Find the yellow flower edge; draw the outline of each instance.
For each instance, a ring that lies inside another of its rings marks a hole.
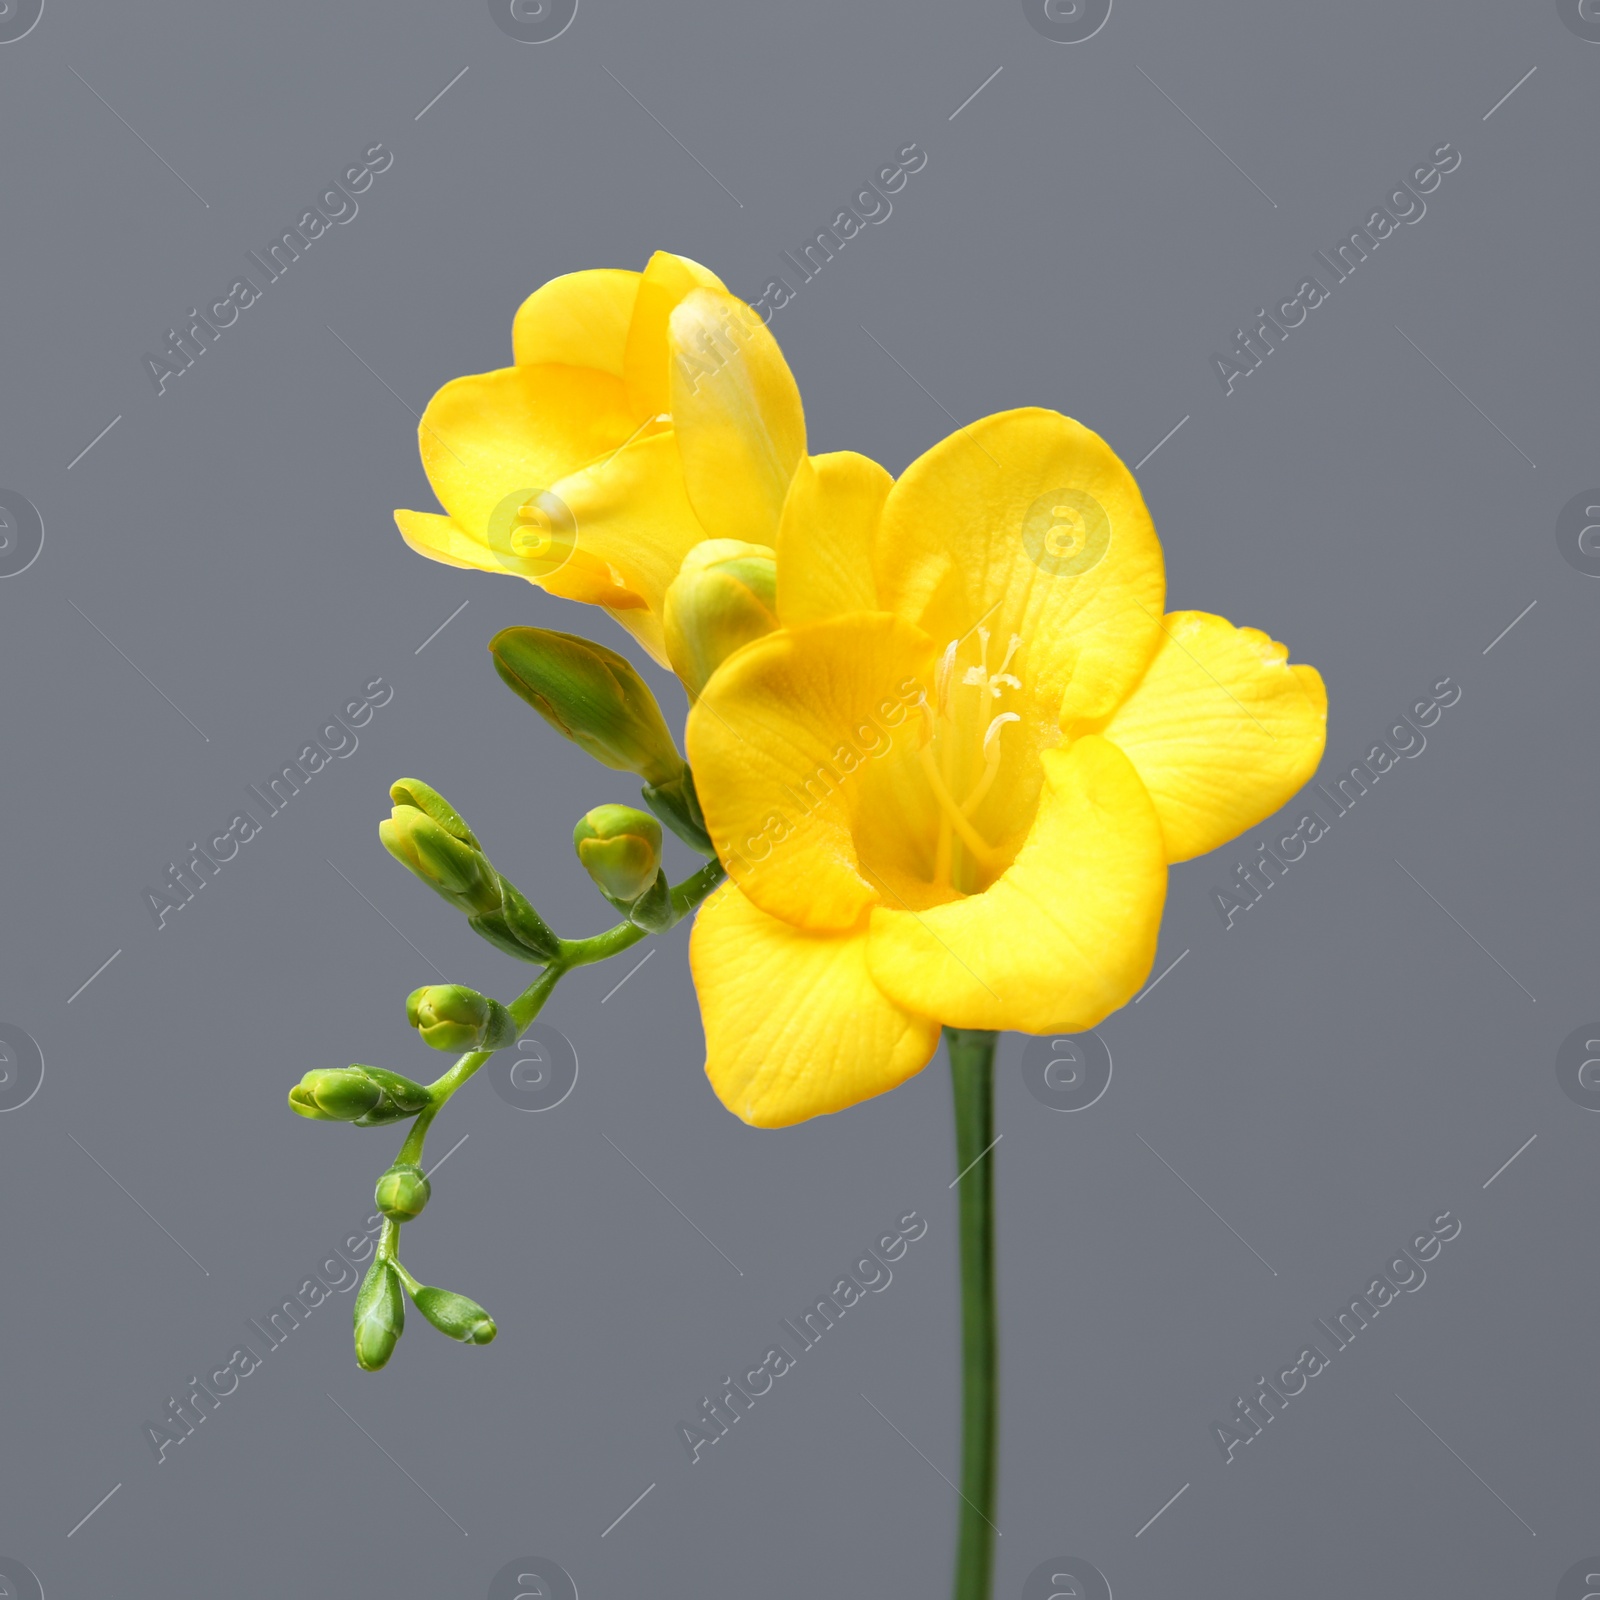
[[[397,510],[396,524],[409,547],[445,565],[519,576],[555,595],[606,609],[660,664],[667,665],[661,618],[664,596],[688,551],[708,538],[735,538],[772,547],[791,477],[805,455],[805,424],[798,388],[775,341],[754,311],[688,257],[657,251],[642,273],[608,269],[570,273],[545,284],[525,301],[513,319],[513,366],[454,379],[432,398],[418,425],[422,463],[444,514]]]
[[[803,460],[794,473],[776,533],[778,630],[737,649],[711,677],[689,717],[686,742],[711,836],[732,880],[699,914],[689,953],[706,1028],[708,1077],[725,1106],[755,1126],[786,1126],[887,1092],[928,1062],[942,1025],[1043,1033],[1089,1029],[1136,994],[1154,960],[1169,864],[1210,851],[1273,813],[1312,776],[1325,745],[1326,695],[1319,675],[1266,635],[1203,612],[1166,612],[1161,546],[1132,474],[1098,435],[1059,413],[1033,408],[986,417],[940,442],[893,483],[871,461],[846,453]]]

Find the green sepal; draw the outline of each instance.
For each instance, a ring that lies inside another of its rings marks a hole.
[[[496,948],[515,959],[542,965],[549,959],[529,949],[512,933],[503,913],[497,912],[479,916],[470,916],[467,920],[472,930]]]
[[[554,959],[560,948],[560,940],[518,888],[502,875],[500,879],[502,902],[501,911],[510,932],[527,949],[533,952],[538,959],[546,961]]]
[[[678,777],[665,784],[646,786],[642,791],[642,797],[649,808],[676,836],[691,848],[709,857],[715,857],[716,852],[708,834],[691,772],[686,766]]]
[[[425,1109],[431,1098],[428,1087],[406,1077],[378,1067],[356,1064],[350,1070],[362,1072],[383,1091],[386,1099],[394,1104],[401,1114],[409,1115]]]
[[[671,901],[670,888],[664,871],[660,871],[651,887],[629,907],[624,908],[631,922],[651,934],[667,931],[676,920],[676,913]]]
[[[375,1127],[388,1125],[415,1115],[416,1113],[405,1110],[386,1098],[374,1110],[355,1120],[353,1125],[359,1127]]]
[[[559,953],[560,941],[514,884],[500,875],[499,880],[501,903],[499,910],[468,917],[469,926],[488,942],[516,959],[546,965]]]
[[[388,1361],[404,1327],[405,1296],[400,1277],[390,1262],[376,1257],[358,1292],[353,1311],[354,1346],[358,1363],[364,1371],[378,1371]]]
[[[478,1049],[485,1051],[497,1051],[513,1044],[519,1035],[515,1019],[507,1007],[499,1001],[490,999],[490,1019],[484,1030]]]
[[[450,1337],[464,1343],[482,1345],[492,1342],[497,1333],[497,1326],[485,1309],[469,1298],[435,1287],[421,1286],[414,1291],[412,1298],[419,1312],[436,1328]]]

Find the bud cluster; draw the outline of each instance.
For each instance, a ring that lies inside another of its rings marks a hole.
[[[622,655],[574,635],[512,627],[495,636],[490,647],[498,675],[550,725],[610,769],[637,774],[647,810],[613,803],[596,807],[579,820],[572,836],[578,860],[607,901],[628,921],[588,940],[560,940],[516,886],[495,868],[482,843],[457,809],[431,785],[407,777],[390,785],[391,814],[378,825],[382,844],[405,868],[464,915],[475,932],[503,952],[546,969],[512,1008],[461,983],[428,984],[412,991],[405,1001],[406,1021],[427,1047],[464,1056],[431,1086],[367,1065],[309,1071],[287,1096],[292,1110],[309,1119],[373,1126],[416,1118],[394,1162],[377,1180],[373,1199],[384,1221],[382,1238],[353,1308],[356,1361],[367,1372],[384,1368],[404,1331],[407,1296],[425,1321],[460,1343],[486,1345],[496,1337],[496,1322],[475,1300],[416,1280],[397,1257],[401,1229],[421,1216],[431,1199],[431,1181],[421,1162],[424,1139],[436,1113],[488,1055],[516,1041],[518,1015],[533,1014],[566,968],[619,953],[644,933],[664,932],[687,905],[697,904],[721,876],[689,769],[646,682]],[[709,541],[692,552],[673,587],[665,623],[669,653],[693,699],[726,656],[775,626],[772,551],[734,541]],[[710,860],[682,891],[677,908],[663,866],[663,825]]]

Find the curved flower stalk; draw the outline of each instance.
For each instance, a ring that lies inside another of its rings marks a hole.
[[[371,1127],[409,1120],[410,1128],[394,1161],[377,1180],[374,1203],[385,1219],[376,1252],[353,1309],[357,1364],[371,1372],[386,1366],[404,1330],[406,1295],[430,1324],[464,1344],[487,1345],[497,1334],[493,1317],[473,1300],[415,1280],[398,1257],[401,1228],[420,1217],[432,1194],[422,1162],[426,1137],[437,1115],[494,1054],[519,1038],[567,971],[620,954],[647,936],[666,932],[694,911],[725,876],[714,857],[674,887],[661,864],[662,822],[710,857],[691,775],[646,684],[620,655],[571,636],[511,628],[494,640],[495,662],[506,682],[554,726],[608,768],[643,775],[648,812],[616,804],[599,805],[580,819],[572,837],[578,862],[622,920],[600,934],[572,940],[556,934],[512,881],[494,866],[474,830],[440,792],[416,779],[391,784],[392,813],[378,827],[385,849],[498,950],[543,969],[521,993],[505,1004],[458,983],[424,985],[405,997],[406,1018],[423,1046],[461,1053],[451,1068],[429,1083],[364,1064],[310,1071],[289,1091],[289,1108],[307,1119]]]

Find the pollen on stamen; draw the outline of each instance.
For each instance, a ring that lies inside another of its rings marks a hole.
[[[988,690],[992,697],[998,699],[1001,695],[1003,685],[1021,689],[1021,680],[1007,670],[1022,643],[1021,637],[1016,634],[1010,635],[1005,656],[997,672],[990,674],[987,669],[988,631],[979,629],[983,650],[984,660],[982,665],[968,668],[962,679],[963,684]]]

